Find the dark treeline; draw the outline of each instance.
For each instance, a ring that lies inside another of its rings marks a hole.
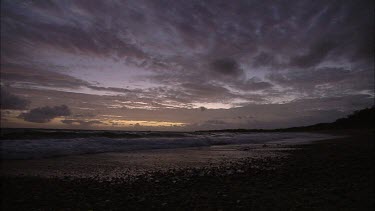
[[[203,132],[215,132],[213,131],[220,132],[284,132],[305,131],[328,130],[352,129],[370,129],[374,128],[375,122],[375,106],[356,111],[344,118],[337,119],[337,120],[331,123],[320,123],[312,125],[306,126],[286,128],[276,129],[234,129],[216,130],[200,131]]]

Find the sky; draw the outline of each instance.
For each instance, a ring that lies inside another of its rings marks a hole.
[[[374,1],[334,1],[318,0],[274,1],[260,0],[232,1],[132,0],[127,1],[111,0],[58,0],[54,1],[40,0],[1,0],[1,127],[124,130],[168,130],[183,131],[234,128],[276,128],[307,125],[322,122],[331,122],[354,111],[374,105]]]

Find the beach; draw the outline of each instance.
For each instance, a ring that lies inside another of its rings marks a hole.
[[[125,152],[114,152],[30,160],[3,160],[2,164],[3,210],[46,210],[52,209],[75,210],[141,210],[156,209],[187,210],[229,210],[233,209],[254,210],[371,210],[374,206],[373,196],[374,192],[374,179],[372,163],[373,152],[373,131],[348,132],[336,132],[330,139],[302,143],[280,143],[228,145],[218,145],[194,148],[145,150],[137,153]]]
[[[111,180],[115,178],[131,179],[137,176],[151,172],[160,171],[164,172],[175,169],[217,167],[226,166],[232,163],[247,159],[257,160],[261,159],[280,158],[288,156],[288,151],[295,150],[293,146],[310,143],[315,141],[336,138],[337,135],[314,133],[227,133],[213,132],[201,134],[197,133],[181,133],[177,134],[171,133],[132,133],[140,136],[136,138],[130,138],[128,133],[122,134],[122,138],[94,137],[76,138],[78,137],[67,138],[63,136],[57,136],[55,132],[52,132],[54,138],[46,138],[42,136],[25,139],[7,140],[2,140],[2,163],[3,169],[2,174],[8,176],[33,176],[49,178],[61,178],[65,177],[84,178],[99,178],[103,180]],[[94,135],[98,132],[89,132]]]
[[[374,168],[375,82],[374,1],[326,1],[198,0],[1,0],[0,125],[1,211],[51,211],[80,210],[85,211],[210,210],[283,211],[318,210],[361,211],[374,210]]]

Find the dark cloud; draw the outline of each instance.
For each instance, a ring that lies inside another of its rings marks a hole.
[[[359,4],[349,1],[334,1],[328,3],[324,1],[297,1],[293,3],[282,1],[275,2],[263,1],[256,2],[238,1],[234,4],[228,4],[224,1],[204,2],[199,1],[183,2],[177,1],[149,2],[127,1],[110,2],[95,1],[61,2],[57,1],[45,2],[30,2],[19,4],[12,1],[2,1],[2,44],[3,56],[7,58],[33,53],[32,48],[41,46],[60,49],[72,53],[83,53],[96,56],[112,56],[122,59],[126,57],[127,61],[132,58],[147,60],[144,64],[158,63],[167,61],[165,66],[169,66],[178,59],[185,62],[191,59],[191,55],[198,51],[200,58],[194,62],[200,63],[210,61],[214,58],[224,58],[224,65],[220,64],[219,72],[229,75],[231,71],[226,68],[220,69],[223,65],[231,69],[234,63],[226,58],[237,58],[249,53],[256,54],[259,49],[265,49],[273,54],[287,57],[300,54],[302,50],[310,46],[306,54],[293,58],[291,64],[299,66],[310,66],[324,59],[334,47],[331,41],[327,41],[327,37],[344,46],[348,46],[352,52],[357,51],[359,55],[369,52],[367,47],[372,36],[373,16],[373,3],[369,1],[364,1]],[[160,5],[168,5],[166,10]]]
[[[26,109],[30,103],[29,101],[18,96],[5,91],[3,87],[1,87],[1,94],[0,92],[1,97],[1,101],[0,108],[3,109],[22,110]]]
[[[218,59],[214,61],[210,64],[214,72],[220,75],[234,77],[238,77],[242,75],[243,73],[243,72],[236,61],[234,59],[230,58],[221,58],[223,59]]]
[[[291,66],[303,67],[304,68],[314,66],[320,63],[337,45],[337,43],[332,41],[326,40],[320,40],[316,43],[313,43],[306,54],[298,56],[291,58],[290,63]]]
[[[143,126],[138,123],[137,123],[133,125],[135,126],[133,127],[140,127]]]
[[[190,99],[191,101],[212,102],[223,102],[230,99],[235,97],[236,95],[232,93],[226,88],[217,84],[213,84],[209,82],[203,82],[201,83],[185,83],[181,84],[181,88],[177,91],[179,92],[181,97]]]
[[[343,68],[330,68],[312,68],[303,70],[292,70],[285,72],[279,72],[271,73],[266,77],[272,82],[280,85],[286,87],[290,87],[297,91],[302,91],[306,94],[307,93],[311,93],[321,91],[320,95],[329,95],[336,94],[344,95],[348,93],[353,93],[361,91],[369,91],[373,90],[374,84],[374,73],[369,71],[358,69],[354,70],[350,70]]]
[[[146,55],[140,49],[121,39],[114,33],[109,33],[105,30],[109,27],[115,30],[119,27],[114,23],[106,23],[105,18],[100,18],[97,13],[93,13],[86,17],[83,11],[92,12],[88,10],[89,4],[81,4],[72,5],[71,9],[75,7],[75,11],[68,9],[64,2],[45,3],[37,2],[39,3],[29,2],[16,5],[10,1],[5,1],[2,5],[2,18],[5,18],[2,25],[6,33],[2,33],[3,37],[7,41],[1,42],[4,43],[3,52],[7,54],[18,47],[22,47],[23,42],[7,42],[13,38],[8,36],[15,36],[20,39],[32,42],[32,46],[38,45],[43,45],[48,47],[57,48],[69,52],[80,52],[95,55],[111,55],[112,53],[121,57],[128,56],[143,58]],[[97,6],[101,5],[103,11],[112,11],[113,16],[117,15],[119,11],[114,5],[98,2]],[[82,21],[75,21],[64,17],[68,12],[71,17],[80,17]],[[28,7],[33,8],[35,13],[31,12],[23,13],[21,7]],[[45,14],[49,14],[53,17],[50,19],[46,18]],[[88,22],[90,19],[92,22]]]
[[[257,68],[258,67],[271,67],[277,65],[277,63],[276,58],[272,54],[265,52],[260,52],[253,58],[253,62],[251,63],[253,67]]]
[[[202,111],[208,110],[207,109],[207,108],[203,106],[202,106],[198,108]]]
[[[60,105],[62,106],[58,106],[50,107],[48,106],[31,109],[31,110],[25,113],[20,113],[19,118],[26,120],[24,121],[39,123],[43,123],[50,122],[53,118],[58,117],[65,116],[69,116],[71,113],[70,109],[65,105]]]
[[[307,69],[303,71],[299,70],[295,70],[284,73],[272,73],[268,75],[269,79],[277,83],[287,86],[313,86],[321,84],[338,82],[352,76],[351,71],[346,69],[340,68],[319,68],[315,69]]]
[[[123,88],[113,87],[106,87],[98,86],[83,80],[64,74],[58,72],[66,68],[63,67],[49,67],[50,70],[45,70],[46,67],[32,67],[27,65],[23,65],[13,64],[7,63],[9,64],[2,64],[1,74],[2,76],[2,81],[8,84],[16,84],[40,86],[46,87],[57,88],[67,88],[74,89],[86,87],[92,90],[99,91],[104,91],[116,93],[121,93],[142,92],[142,89],[134,89],[132,90]]]
[[[41,86],[47,86],[57,88],[55,87],[72,88],[77,88],[81,86],[88,86],[91,84],[89,83],[71,76],[59,73],[59,71],[64,70],[64,67],[33,67],[29,65],[22,65],[9,63],[7,64],[2,64],[1,73],[2,77],[2,81],[12,83],[24,83]],[[46,71],[45,68],[51,69]]]

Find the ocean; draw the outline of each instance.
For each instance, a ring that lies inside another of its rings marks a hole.
[[[110,152],[135,152],[144,150],[161,149],[172,149],[194,147],[207,147],[219,145],[264,144],[270,143],[275,144],[300,144],[318,140],[330,139],[332,136],[325,134],[298,132],[253,132],[249,133],[221,132],[138,132],[116,131],[90,131],[68,130],[34,130],[18,131],[3,131],[1,143],[1,155],[3,160],[32,159],[36,159],[76,155],[101,153]]]

